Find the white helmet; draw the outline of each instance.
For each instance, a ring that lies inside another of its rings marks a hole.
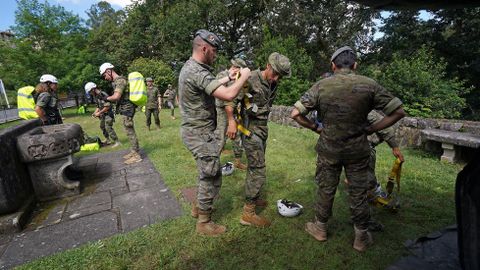
[[[88,82],[87,84],[86,82],[84,89],[85,87],[85,92],[88,94],[92,89],[97,87],[97,85],[96,84],[92,82]]]
[[[223,176],[228,176],[232,174],[233,174],[234,170],[234,166],[233,163],[229,162],[225,163],[221,168],[221,171]]]
[[[110,63],[106,62],[107,63],[103,63],[100,67],[99,69],[100,75],[103,75],[107,69],[111,69],[115,67]]]
[[[282,199],[277,201],[277,206],[279,214],[286,217],[292,217],[296,216],[302,212],[303,206],[297,203],[289,201],[285,199]]]
[[[58,81],[56,77],[52,75],[48,74],[45,74],[40,77],[40,82],[42,83],[49,82],[54,83],[58,83]]]

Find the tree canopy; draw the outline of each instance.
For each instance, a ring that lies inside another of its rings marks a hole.
[[[100,1],[87,10],[88,19],[84,20],[60,6],[37,0],[17,0],[16,22],[13,28],[15,38],[10,41],[0,41],[0,73],[7,89],[17,89],[27,84],[35,84],[42,73],[52,73],[60,79],[60,90],[65,92],[82,91],[85,82],[93,81],[105,88],[109,85],[102,81],[98,73],[98,66],[104,62],[112,62],[122,75],[134,69],[154,78],[159,87],[174,82],[181,67],[191,54],[191,41],[196,30],[204,28],[216,33],[224,40],[216,66],[217,71],[229,64],[227,60],[237,56],[247,60],[251,68],[264,68],[268,55],[275,50],[291,58],[293,74],[291,78],[282,80],[279,86],[277,104],[291,105],[324,73],[330,70],[329,57],[338,46],[351,45],[359,52],[360,72],[371,75],[404,100],[405,106],[413,116],[480,119],[480,94],[476,90],[479,86],[480,52],[475,42],[480,24],[480,8],[436,10],[428,20],[421,19],[417,11],[397,11],[382,19],[382,38],[374,39],[376,29],[374,19],[381,19],[378,11],[349,1],[331,0],[320,1],[230,0],[204,0],[192,1],[154,0],[136,1],[125,9],[116,11],[108,2]],[[449,110],[441,112],[434,107],[441,101],[448,102]]]

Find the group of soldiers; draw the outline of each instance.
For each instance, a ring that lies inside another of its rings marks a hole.
[[[278,82],[292,74],[290,60],[285,56],[276,52],[271,53],[264,68],[251,71],[242,60],[234,59],[229,69],[214,76],[212,68],[221,40],[213,33],[203,29],[196,32],[192,44],[192,54],[181,70],[178,83],[180,108],[182,116],[181,133],[182,140],[195,159],[199,175],[198,179],[197,200],[192,207],[192,216],[197,218],[196,233],[212,236],[223,234],[227,228],[212,221],[213,202],[218,195],[222,182],[220,163],[220,154],[224,144],[224,133],[231,139],[238,137],[238,130],[242,131],[241,141],[247,157],[247,167],[245,185],[245,202],[240,220],[240,224],[264,228],[271,225],[270,220],[256,213],[259,207],[265,207],[268,203],[262,192],[266,179],[265,151],[268,134],[268,117],[277,93]],[[330,59],[333,75],[316,82],[293,106],[291,117],[301,125],[319,134],[317,146],[317,166],[315,177],[318,187],[315,209],[315,219],[305,225],[305,231],[319,241],[327,241],[327,222],[331,216],[334,198],[342,169],[345,170],[355,237],[353,248],[363,252],[373,241],[368,227],[371,221],[370,210],[367,200],[367,192],[372,189],[378,190],[377,182],[371,179],[372,153],[374,146],[369,143],[366,136],[389,127],[405,116],[401,101],[392,95],[372,79],[354,74],[357,64],[354,50],[346,46],[337,50]],[[369,114],[374,110],[381,111],[380,119],[369,122]],[[404,159],[393,139],[390,144],[396,157]],[[319,121],[313,121],[306,116],[312,111],[317,111]]]
[[[118,138],[113,128],[114,115],[111,103],[116,102],[116,112],[123,116],[123,125],[130,142],[131,148],[130,152],[124,156],[124,164],[132,164],[142,161],[142,155],[139,150],[139,145],[134,125],[134,117],[137,107],[129,98],[129,89],[127,79],[123,76],[116,73],[114,66],[110,63],[103,63],[99,69],[100,75],[106,80],[112,82],[113,89],[113,94],[110,96],[106,93],[100,90],[94,82],[88,82],[85,86],[86,93],[92,96],[95,102],[97,107],[92,116],[100,118],[100,127],[107,140],[107,144],[111,144],[110,139],[114,141],[112,147],[120,145]],[[156,127],[160,129],[159,109],[161,109],[162,97],[158,88],[154,86],[152,77],[145,78],[147,85],[147,101],[145,106],[146,122],[146,126],[150,131],[151,119],[151,115],[153,114]],[[175,119],[174,113],[176,93],[171,84],[169,84],[167,89],[164,94],[163,97],[167,99],[167,104],[171,110],[171,118]]]

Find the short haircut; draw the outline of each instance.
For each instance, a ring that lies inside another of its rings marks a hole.
[[[340,69],[344,68],[348,68],[353,69],[353,67],[356,61],[356,55],[351,51],[345,51],[341,53],[340,53],[333,61],[336,67]]]

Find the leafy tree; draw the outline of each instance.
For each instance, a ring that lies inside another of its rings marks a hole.
[[[292,76],[289,78],[284,78],[281,80],[277,89],[278,95],[275,102],[282,105],[293,105],[306,90],[308,90],[310,83],[308,79],[313,67],[313,62],[303,48],[299,47],[296,39],[291,36],[286,38],[276,37],[273,36],[265,26],[264,31],[264,40],[262,46],[255,51],[256,59],[256,64],[263,70],[268,61],[268,57],[271,53],[276,52],[280,53],[288,57],[291,63]]]
[[[137,71],[141,73],[146,77],[152,77],[154,81],[155,85],[157,85],[160,90],[166,89],[169,84],[175,85],[176,81],[175,75],[171,68],[166,64],[160,60],[143,58],[137,58],[132,62],[128,68],[128,71],[131,72]]]
[[[370,66],[365,73],[376,79],[382,85],[403,101],[406,112],[411,116],[441,118],[460,118],[462,109],[466,106],[465,99],[460,97],[470,90],[464,86],[465,82],[455,78],[451,79],[446,76],[446,65],[445,61],[434,56],[432,50],[422,46],[418,51],[408,58],[403,57],[399,54],[394,54],[392,62],[385,67],[381,69],[377,66]]]

